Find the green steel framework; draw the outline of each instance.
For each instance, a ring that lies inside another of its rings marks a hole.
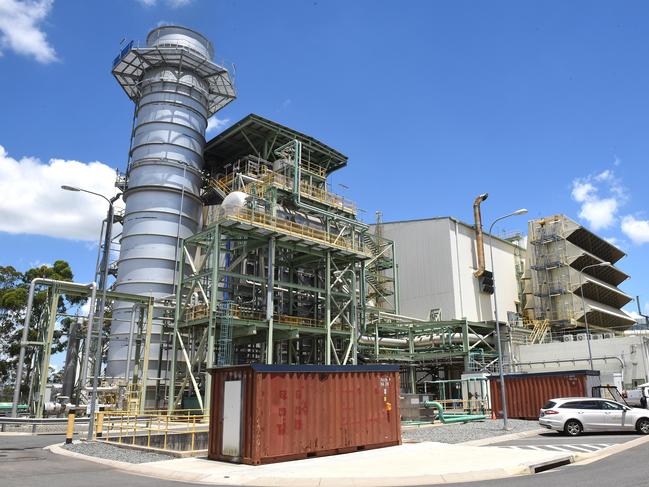
[[[58,282],[56,283],[43,283],[39,285],[47,288],[48,294],[44,314],[39,317],[33,317],[29,324],[30,329],[36,332],[36,340],[24,342],[23,346],[35,348],[32,373],[29,378],[29,389],[27,401],[35,418],[43,418],[51,355],[52,345],[55,331],[59,320],[62,316],[58,311],[59,297],[68,296],[90,298],[90,290],[81,287],[75,283],[66,284]],[[124,379],[123,385],[137,396],[137,406],[140,411],[144,411],[145,405],[146,385],[142,378],[147,377],[148,369],[148,352],[150,348],[151,326],[151,318],[153,314],[153,299],[149,297],[108,291],[107,296],[108,303],[117,300],[141,304],[146,307],[146,321],[139,324],[140,330],[136,337],[136,358],[132,377]],[[84,341],[84,354],[89,355],[89,363],[92,363],[94,353],[89,353],[90,346]],[[78,397],[85,385],[77,382],[75,386]],[[81,338],[85,337],[85,332],[79,331]],[[97,330],[97,321],[92,329]],[[93,335],[93,340],[97,336],[96,330]],[[94,370],[90,365],[87,370]]]
[[[270,170],[268,161],[246,161],[241,174],[249,179],[257,175],[259,162],[263,163],[265,183],[245,187],[251,201],[246,208],[220,208],[214,222],[206,230],[183,241],[180,269],[184,269],[177,288],[175,320],[172,334],[168,397],[170,410],[178,407],[183,396],[188,392],[196,397],[200,408],[209,408],[209,375],[204,372],[216,364],[225,365],[235,362],[357,364],[357,337],[363,325],[365,299],[359,289],[365,281],[365,262],[374,260],[368,245],[367,225],[355,220],[350,210],[339,204],[342,200],[331,199],[332,205],[323,204],[323,199],[334,198],[325,191],[325,175],[301,161],[301,141],[295,139],[274,151],[288,162],[281,172]],[[236,176],[225,190],[225,196],[238,188]],[[292,216],[285,215],[290,201]]]
[[[183,241],[173,323],[163,331],[168,338],[167,410],[174,411],[188,398],[201,409],[209,409],[210,378],[207,370],[215,366],[255,362],[294,364],[353,364],[361,362],[388,362],[401,364],[408,375],[409,389],[416,389],[418,369],[433,364],[458,364],[468,370],[480,362],[474,358],[493,355],[493,325],[463,321],[434,322],[399,316],[398,275],[395,244],[382,236],[380,213],[373,228],[357,220],[355,205],[327,191],[328,166],[322,162],[332,154],[343,156],[315,140],[252,114],[209,143],[218,154],[226,153],[233,160],[223,160],[206,181],[206,198],[217,193],[221,206],[206,206],[207,228]],[[240,192],[238,203],[233,205],[227,201],[233,193]],[[335,161],[335,168],[344,166],[347,159]],[[384,345],[388,341],[398,346]]]

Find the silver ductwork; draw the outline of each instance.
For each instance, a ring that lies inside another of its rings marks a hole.
[[[425,347],[454,344],[463,344],[463,333],[452,333],[448,334],[425,335],[413,338],[413,343],[414,347]],[[382,337],[377,339],[380,346],[407,348],[409,344],[409,338],[394,338]],[[491,337],[486,338],[477,334],[467,333],[468,340],[471,345],[484,340],[486,343],[493,344]],[[359,339],[359,344],[364,345],[374,345],[376,342],[376,338],[372,336],[361,336]]]
[[[113,74],[129,96],[136,104],[124,197],[125,211],[115,291],[150,296],[157,298],[174,295],[180,255],[179,240],[190,236],[200,230],[202,205],[200,194],[207,118],[234,99],[235,95],[227,70],[213,63],[214,51],[210,42],[202,35],[189,29],[175,26],[163,26],[148,33],[146,47],[138,48],[128,45],[114,62]],[[123,377],[127,369],[128,339],[133,303],[118,302],[114,305],[106,376],[118,378]],[[163,376],[167,366],[158,364],[162,311],[156,310],[154,317],[150,352],[149,377],[157,377],[159,365]]]

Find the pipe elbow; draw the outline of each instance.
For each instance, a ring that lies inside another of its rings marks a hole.
[[[488,198],[488,193],[483,193],[485,194],[481,194],[478,196],[476,198],[473,205],[475,207],[479,206],[480,204]]]

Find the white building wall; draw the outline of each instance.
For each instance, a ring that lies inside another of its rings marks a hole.
[[[649,355],[648,338],[639,336],[630,336],[607,339],[591,340],[591,346],[594,370],[600,370],[602,384],[613,384],[613,373],[623,373],[622,379],[625,389],[633,388],[635,385],[649,381]],[[519,345],[518,350],[518,362],[517,371],[524,372],[533,372],[559,370],[580,370],[589,369],[587,341],[574,341],[572,342],[555,342],[543,344],[527,345]],[[528,362],[545,362],[541,364],[532,364]]]
[[[440,219],[405,222],[387,223],[383,225],[383,236],[395,242],[396,262],[398,266],[399,282],[400,313],[412,317],[427,319],[432,308],[441,308],[442,319],[449,320],[455,316],[454,278],[450,254],[449,221]]]
[[[405,315],[427,319],[432,308],[441,308],[443,320],[460,319],[465,318],[472,322],[494,320],[492,296],[479,291],[478,280],[473,275],[477,268],[475,231],[473,227],[451,218],[437,218],[425,220],[385,223],[383,229],[384,236],[394,241],[396,249],[396,261],[399,267],[400,301],[400,312]],[[515,247],[508,242],[494,238],[494,261],[500,321],[506,321],[508,311],[515,312],[518,299],[518,288],[515,269]],[[491,269],[489,257],[488,237],[485,238],[485,250],[487,269]]]

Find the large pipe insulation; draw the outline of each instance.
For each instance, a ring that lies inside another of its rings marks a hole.
[[[179,26],[163,26],[151,31],[147,37],[147,47],[126,49],[114,63],[113,74],[129,96],[136,104],[126,185],[124,193],[125,211],[115,291],[162,298],[174,294],[179,271],[178,264],[181,255],[180,240],[191,236],[200,229],[202,208],[200,194],[207,118],[234,99],[235,95],[227,70],[213,63],[214,50],[210,41],[197,32]],[[133,303],[117,302],[114,307],[106,374],[110,377],[124,377],[126,366]],[[157,377],[158,365],[164,373],[166,363],[158,364],[162,309],[157,308],[153,317],[149,369],[149,378]]]
[[[73,395],[76,378],[79,350],[79,339],[77,334],[81,324],[82,324],[82,320],[78,321],[73,321],[69,326],[68,338],[67,343],[67,347],[62,384],[62,388],[61,395],[68,397],[68,402],[72,402],[72,395]]]
[[[489,197],[487,192],[476,197],[473,206],[475,224],[476,240],[476,247],[478,267],[474,274],[475,277],[481,277],[485,270],[485,267],[484,238],[481,215],[481,203]]]
[[[463,333],[452,333],[446,334],[425,335],[413,338],[413,343],[415,347],[437,346],[445,344],[447,345],[452,344],[454,345],[463,343]],[[409,345],[409,338],[394,338],[382,337],[378,339],[379,345],[383,346],[405,348]],[[494,344],[491,338],[485,338],[477,334],[469,333],[468,336],[469,344],[474,344],[484,339],[488,344]],[[374,345],[376,342],[376,337],[370,336],[361,336],[359,339],[359,344],[366,345]]]

